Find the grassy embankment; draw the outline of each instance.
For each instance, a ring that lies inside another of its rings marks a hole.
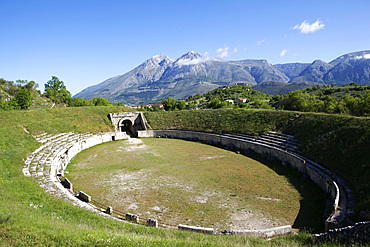
[[[122,111],[121,107],[90,107],[86,108],[72,108],[22,111],[0,112],[0,246],[123,246],[135,246],[139,245],[154,246],[201,246],[301,246],[306,244],[309,239],[308,235],[302,233],[296,236],[287,236],[275,238],[270,241],[237,236],[207,236],[199,234],[144,227],[108,220],[69,204],[44,192],[32,178],[24,177],[21,171],[22,166],[26,156],[40,146],[32,136],[24,131],[22,127],[26,128],[33,135],[44,132],[53,133],[74,131],[83,132],[91,132],[110,131],[112,127],[107,117],[108,113]]]
[[[181,129],[219,133],[225,132],[258,134],[270,130],[281,131],[285,133],[295,135],[300,141],[300,148],[307,157],[317,161],[335,172],[342,177],[355,193],[357,204],[357,213],[361,210],[370,209],[370,203],[369,185],[370,169],[370,118],[328,114],[308,113],[304,113],[298,118],[296,118],[297,112],[267,110],[251,110],[241,109],[237,110],[223,109],[218,110],[162,112],[158,113],[147,112],[145,115],[150,125],[155,129]]]
[[[227,132],[232,133],[243,133],[254,134],[263,133],[272,130],[276,130],[286,127],[297,114],[294,112],[281,111],[248,109],[220,109],[218,110],[184,111],[164,112],[146,112],[145,115],[150,126],[154,129],[178,129],[218,133],[223,133]]]

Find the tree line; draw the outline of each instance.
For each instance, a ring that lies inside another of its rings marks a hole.
[[[54,104],[58,105],[71,107],[92,106],[109,106],[113,104],[107,99],[101,97],[97,97],[90,100],[76,97],[72,97],[71,93],[67,90],[65,84],[57,76],[52,76],[51,80],[50,80],[44,84],[45,88],[45,92],[42,94],[38,89],[38,84],[33,81],[21,80],[17,80],[16,82],[0,79],[0,109],[7,110],[15,110],[28,109],[32,105],[33,101],[36,96],[42,96],[48,98]]]
[[[321,112],[326,113],[347,114],[357,116],[370,116],[370,92],[367,90],[364,94],[355,96],[350,94],[346,94],[343,98],[337,99],[332,96],[328,95],[317,96],[313,94],[309,94],[307,91],[303,90],[291,91],[288,95],[277,95],[273,97],[271,101],[271,105],[280,110],[291,110],[307,112]]]
[[[198,105],[197,109],[206,108],[210,109],[229,108],[256,108],[299,111],[306,112],[320,112],[332,114],[342,114],[358,116],[370,116],[370,86],[361,86],[354,83],[348,85],[338,86],[315,86],[306,89],[293,91],[285,95],[267,95],[244,85],[238,85],[230,87],[225,86],[214,90],[202,95],[191,96],[184,100],[177,100],[171,97],[162,100],[163,110],[170,111],[188,109],[194,109]],[[224,100],[235,100],[242,97],[246,102],[230,103]],[[150,110],[159,110],[154,108]],[[204,103],[203,105],[198,103]]]
[[[0,97],[0,109],[8,110],[19,109],[28,109],[31,105],[35,94],[38,93],[36,89],[39,85],[33,81],[22,80],[18,80],[15,82],[11,81],[7,81],[3,79],[0,79],[1,92]]]

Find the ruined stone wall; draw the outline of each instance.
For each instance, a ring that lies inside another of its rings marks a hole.
[[[364,244],[370,243],[370,222],[360,222],[353,225],[355,226],[350,226],[342,228],[329,230],[328,232],[319,234],[316,234],[314,239],[315,243],[316,241],[320,243],[324,241],[327,242],[335,243],[350,244],[350,245],[357,244]]]

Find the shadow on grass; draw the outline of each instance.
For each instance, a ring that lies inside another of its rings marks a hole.
[[[253,153],[243,154],[248,157],[258,161],[273,170],[278,174],[286,177],[289,181],[297,190],[301,194],[300,205],[300,209],[298,214],[292,227],[309,232],[313,233],[324,232],[324,215],[326,207],[326,202],[328,198],[326,194],[315,184],[308,178],[293,168],[289,166],[284,166],[278,161],[269,161],[268,159],[264,158],[257,154]]]

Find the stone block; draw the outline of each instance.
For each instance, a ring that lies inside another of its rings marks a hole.
[[[110,206],[108,206],[108,207],[104,212],[108,214],[112,214],[113,212],[113,208]]]
[[[64,188],[65,188],[71,192],[73,192],[73,186],[71,182],[66,178],[63,178],[65,179],[61,182]]]
[[[139,216],[129,213],[127,213],[126,216],[126,220],[131,221],[137,223],[139,223]]]
[[[82,191],[80,191],[78,195],[78,198],[83,201],[89,203],[91,202],[91,197],[87,194]]]
[[[206,228],[202,227],[190,226],[179,224],[178,227],[179,230],[187,231],[200,232],[198,233],[212,234],[214,233],[214,229],[212,228]]]
[[[158,221],[153,219],[150,219],[150,217],[147,221],[147,226],[149,226],[153,227],[158,228]]]

